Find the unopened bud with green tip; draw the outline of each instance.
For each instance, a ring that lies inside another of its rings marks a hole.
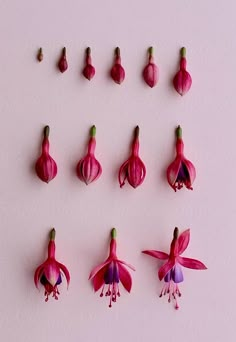
[[[115,60],[112,68],[110,73],[112,78],[113,79],[115,83],[120,84],[124,81],[125,77],[125,71],[121,64],[120,48],[118,47],[116,47],[115,52]]]
[[[65,46],[62,50],[62,53],[58,63],[58,67],[61,73],[63,73],[68,69],[68,65],[66,55],[66,49]]]
[[[173,80],[173,83],[174,87],[178,93],[182,96],[188,92],[191,87],[192,83],[192,79],[191,76],[186,69],[186,63],[187,65],[186,56],[186,48],[184,47],[182,47],[180,51],[180,57],[181,55],[180,64],[180,69],[176,74]]]
[[[152,88],[156,85],[159,79],[159,70],[157,66],[154,62],[154,49],[153,47],[149,47],[148,52],[148,63],[145,67],[143,71],[143,78],[146,83]]]
[[[92,66],[91,49],[90,47],[87,47],[85,54],[86,54],[85,59],[85,66],[82,73],[83,73],[84,77],[90,81],[94,76],[96,71],[93,65]]]

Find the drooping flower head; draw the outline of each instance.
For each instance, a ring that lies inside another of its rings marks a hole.
[[[119,260],[116,254],[116,230],[114,227],[111,232],[110,252],[108,258],[101,264],[94,268],[90,274],[89,278],[93,283],[93,287],[95,292],[102,288],[100,295],[100,298],[104,296],[109,297],[109,307],[112,307],[112,302],[114,303],[120,295],[119,283],[121,282],[125,289],[129,292],[131,291],[132,283],[132,278],[127,270],[124,265],[134,270],[135,270],[133,266],[124,262],[126,261]]]
[[[186,56],[186,48],[184,47],[182,47],[180,51],[181,58],[180,61],[180,69],[175,76],[173,80],[173,84],[177,92],[182,96],[188,92],[191,87],[192,83],[192,79],[191,76],[186,69],[186,63],[187,65]]]
[[[49,151],[50,144],[49,143],[49,134],[50,130],[49,126],[45,126],[44,131],[44,136],[42,144],[42,151],[41,155],[37,161],[35,167],[36,172],[39,178],[43,181],[47,183],[49,183],[52,179],[56,177],[57,173],[57,165],[53,158],[50,156]]]
[[[83,73],[84,77],[88,79],[89,80],[90,80],[94,77],[95,73],[95,69],[93,65],[92,64],[91,53],[91,49],[89,46],[86,50],[86,54],[85,67],[84,66]]]
[[[62,50],[62,53],[58,63],[58,67],[61,73],[64,73],[68,68],[68,64],[66,56],[66,49],[65,46]]]
[[[139,126],[136,126],[134,133],[134,139],[132,145],[132,150],[131,155],[128,160],[125,161],[121,166],[119,170],[119,174],[118,176],[121,189],[124,185],[126,180],[127,179],[130,185],[134,188],[135,188],[142,184],[145,178],[146,174],[146,168],[139,156]]]
[[[160,298],[164,295],[168,294],[168,302],[171,302],[172,297],[175,302],[175,308],[178,309],[179,307],[177,300],[181,295],[178,284],[184,280],[181,266],[192,269],[201,270],[207,269],[207,267],[201,262],[199,260],[183,257],[181,255],[186,249],[188,246],[190,238],[190,229],[185,230],[182,234],[179,235],[179,228],[174,228],[173,239],[170,248],[170,253],[168,254],[164,252],[153,250],[146,250],[142,252],[146,254],[158,259],[163,260],[168,260],[160,267],[158,274],[160,281],[164,279],[165,284],[164,285],[159,296]]]
[[[92,125],[90,132],[90,139],[88,145],[88,150],[87,155],[78,162],[77,167],[77,177],[87,185],[96,180],[100,177],[102,173],[102,169],[101,165],[95,157],[94,155],[96,144],[96,138],[95,140],[96,132],[96,127]]]
[[[62,284],[62,279],[63,273],[66,278],[67,282],[67,287],[69,286],[70,276],[69,272],[66,267],[55,259],[55,248],[56,250],[55,241],[55,235],[56,233],[54,228],[50,232],[50,236],[48,248],[48,256],[47,260],[36,269],[34,276],[34,282],[36,287],[39,288],[39,282],[44,286],[45,290],[45,302],[47,302],[51,294],[54,299],[58,301],[58,295],[60,294],[58,290],[58,285]]]
[[[167,178],[168,182],[170,185],[174,190],[175,191],[181,189],[184,184],[187,189],[193,190],[192,185],[195,179],[196,175],[196,171],[194,165],[190,161],[185,158],[184,153],[184,144],[182,138],[182,130],[180,126],[178,126],[176,130],[176,157],[174,161],[170,164],[167,170]]]
[[[111,76],[115,83],[120,84],[124,81],[125,77],[125,71],[121,64],[120,48],[118,46],[115,50],[115,61],[113,66],[111,70]]]
[[[157,84],[159,77],[159,70],[157,66],[154,62],[154,58],[153,55],[154,51],[153,47],[150,47],[148,50],[149,57],[148,63],[145,67],[143,71],[143,76],[144,80],[151,88],[155,86]]]

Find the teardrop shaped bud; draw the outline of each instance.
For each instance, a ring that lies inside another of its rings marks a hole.
[[[151,47],[148,49],[149,57],[149,61],[143,71],[143,76],[144,80],[151,88],[155,86],[157,83],[159,79],[159,70],[157,66],[154,62],[153,51],[153,47]]]
[[[86,50],[86,54],[85,67],[84,66],[83,73],[84,77],[88,79],[89,80],[91,80],[94,76],[96,71],[95,70],[94,66],[92,64],[91,54],[91,50],[89,46]]]
[[[111,70],[111,76],[115,83],[120,84],[124,81],[125,77],[125,71],[121,64],[120,49],[118,46],[115,50],[115,61],[113,66]]]
[[[58,67],[61,73],[65,72],[68,68],[67,58],[66,57],[66,48],[64,47],[62,51],[62,54],[58,63]]]
[[[186,59],[186,48],[183,47],[180,52],[181,56],[180,63],[180,69],[175,76],[173,80],[173,83],[174,87],[178,93],[182,96],[186,94],[190,89],[192,84],[192,79],[190,74],[189,73],[186,69],[187,60]]]

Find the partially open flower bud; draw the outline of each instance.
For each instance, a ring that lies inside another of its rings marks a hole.
[[[48,183],[54,178],[56,177],[57,173],[57,165],[53,158],[49,155],[49,139],[48,141],[49,133],[49,126],[44,127],[44,138],[42,144],[42,153],[36,163],[35,168],[37,174],[40,179],[45,182]]]
[[[120,186],[121,188],[125,185],[125,181],[128,180],[129,184],[134,188],[135,188],[142,184],[145,178],[146,174],[146,168],[139,156],[139,128],[140,127],[136,126],[134,134],[134,138],[132,146],[132,151],[131,155],[128,160],[123,163],[120,168],[118,177]]]
[[[155,86],[157,84],[159,77],[159,70],[157,66],[154,62],[153,51],[153,47],[151,47],[148,49],[149,57],[149,61],[143,71],[143,76],[144,80],[151,88]]]
[[[66,48],[64,47],[62,51],[62,54],[58,63],[58,67],[61,73],[65,72],[68,68],[68,65],[66,57]]]
[[[94,77],[95,73],[95,69],[93,65],[92,66],[91,54],[91,50],[89,46],[86,50],[86,58],[85,62],[86,64],[83,70],[83,74],[85,78],[88,78],[86,79],[90,80]]]
[[[121,64],[120,49],[118,46],[115,50],[115,61],[113,66],[111,70],[111,76],[115,83],[120,84],[124,81],[125,77],[125,71]]]
[[[96,127],[92,126],[90,133],[90,139],[88,145],[88,150],[87,155],[78,162],[77,167],[77,177],[87,185],[96,180],[101,176],[102,172],[102,168],[100,164],[94,155],[96,145],[96,141],[95,137],[96,133]]]
[[[173,80],[173,84],[177,92],[182,96],[188,92],[191,87],[192,83],[192,79],[190,74],[187,72],[186,67],[187,62],[186,59],[186,49],[184,46],[180,51],[181,56],[180,63],[180,69],[175,76]]]

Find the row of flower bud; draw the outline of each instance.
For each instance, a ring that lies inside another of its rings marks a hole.
[[[168,303],[173,299],[175,303],[175,309],[179,308],[177,297],[181,296],[179,285],[184,279],[182,270],[182,266],[192,269],[199,270],[203,270],[207,268],[201,261],[180,256],[186,249],[189,243],[190,237],[190,229],[185,230],[180,236],[177,226],[174,230],[169,254],[165,252],[153,250],[144,250],[143,253],[161,260],[165,260],[164,264],[159,268],[158,275],[160,281],[164,280],[164,285],[159,297],[168,294]],[[89,278],[92,282],[94,291],[101,289],[100,297],[104,296],[109,298],[109,308],[120,296],[120,282],[126,291],[130,292],[132,287],[132,279],[130,274],[126,268],[127,267],[134,271],[136,270],[133,266],[118,258],[116,250],[117,243],[116,242],[117,231],[114,227],[111,231],[110,250],[108,257],[105,261],[94,268],[90,273]],[[34,282],[36,287],[39,288],[39,282],[44,286],[45,301],[47,302],[50,295],[57,300],[60,293],[58,287],[62,282],[64,275],[69,286],[70,280],[70,274],[66,266],[56,260],[55,255],[56,246],[55,243],[55,229],[51,229],[49,237],[48,252],[48,257],[45,262],[38,266],[34,275]]]
[[[174,77],[173,82],[174,87],[181,96],[187,93],[191,86],[192,82],[191,76],[186,69],[186,48],[183,47],[180,51],[180,67],[178,71]],[[147,85],[152,88],[158,83],[159,77],[159,70],[158,66],[154,63],[154,51],[152,46],[148,50],[148,62],[143,71],[143,78]],[[115,83],[120,84],[125,80],[125,70],[121,63],[121,58],[120,49],[118,46],[115,51],[114,63],[110,71],[110,75]],[[86,50],[85,65],[82,73],[86,79],[90,80],[94,77],[96,72],[95,68],[92,64],[91,52],[91,48],[89,46]],[[68,64],[66,52],[66,48],[64,47],[60,58],[58,62],[58,68],[61,73],[64,73],[68,68]],[[37,55],[37,58],[40,63],[43,59],[43,52],[42,48],[40,48]]]
[[[168,166],[166,174],[169,185],[175,190],[180,189],[185,185],[186,188],[192,190],[192,185],[196,176],[196,171],[194,166],[184,155],[184,144],[182,138],[182,130],[179,125],[176,130],[176,156],[173,162]],[[139,155],[139,126],[135,127],[130,157],[119,168],[118,178],[121,189],[124,186],[126,181],[134,188],[136,188],[142,184],[146,175],[146,167]],[[102,173],[102,166],[95,156],[96,138],[96,126],[91,126],[90,135],[87,154],[81,159],[79,161],[76,168],[76,172],[79,179],[87,185],[99,179]],[[40,179],[45,182],[48,183],[57,176],[57,165],[55,161],[49,154],[49,126],[44,127],[44,135],[42,145],[42,152],[36,163],[35,168],[37,174]]]

